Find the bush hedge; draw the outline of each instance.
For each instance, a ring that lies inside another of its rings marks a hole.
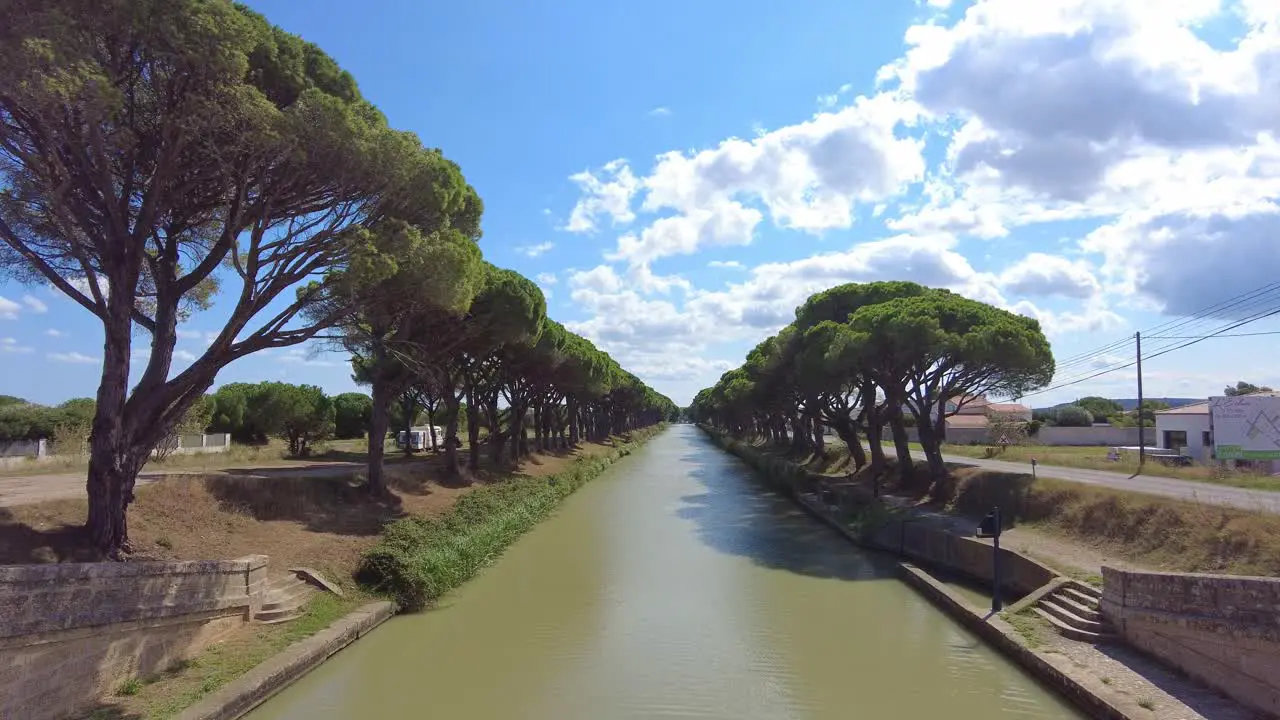
[[[448,513],[436,518],[406,518],[390,524],[384,531],[382,539],[365,554],[356,577],[373,591],[390,595],[404,611],[420,610],[474,576],[519,537],[549,515],[561,501],[654,434],[661,426],[634,431],[629,442],[619,444],[614,451],[604,455],[578,458],[565,472],[540,478],[514,478],[474,489],[462,496]]]

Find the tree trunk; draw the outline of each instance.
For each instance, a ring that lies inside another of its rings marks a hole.
[[[457,396],[450,390],[450,396],[446,401],[446,416],[444,449],[445,455],[446,470],[450,476],[455,477],[461,476],[461,468],[458,456],[457,440],[458,422],[460,408]],[[470,405],[467,411],[470,412]]]
[[[385,483],[383,465],[385,442],[390,421],[389,415],[390,393],[384,382],[374,381],[372,385],[372,406],[368,431],[368,461],[366,489],[373,495],[385,494]]]
[[[404,423],[405,441],[403,449],[404,456],[407,458],[413,454],[412,444],[412,431],[415,408],[411,393],[406,392],[401,395],[400,399],[401,407],[404,417]]]
[[[467,394],[467,413],[469,448],[468,466],[473,471],[479,471],[479,411],[474,400],[474,393],[472,388],[468,387]]]
[[[576,400],[572,397],[567,400],[567,410],[569,429],[569,442],[571,446],[577,446],[580,441],[579,412],[578,406]]]
[[[833,424],[833,428],[842,441],[846,444],[854,461],[856,469],[860,469],[866,465],[866,454],[858,437],[854,426],[851,421],[837,421]]]
[[[900,409],[894,408],[889,411],[888,420],[895,446],[896,454],[899,465],[899,476],[904,485],[909,485],[913,476],[913,462],[910,451],[908,437]]]
[[[131,308],[120,301],[108,301],[108,317],[104,324],[104,358],[89,441],[90,456],[86,484],[88,507],[86,530],[94,546],[105,558],[118,559],[121,551],[129,552],[126,514],[133,495],[127,489],[141,466],[141,461],[130,456],[137,451],[130,447],[124,412],[127,399],[131,346]]]
[[[522,442],[525,434],[524,419],[525,409],[513,406],[509,409],[510,417],[508,424],[508,430],[510,437],[511,447],[511,451],[510,455],[513,463],[519,463],[522,452]]]
[[[887,463],[883,447],[883,427],[881,415],[873,409],[867,411],[866,433],[869,449],[871,470],[869,472],[877,476],[882,473]]]
[[[924,451],[928,463],[931,479],[936,480],[944,479],[946,472],[945,464],[942,457],[938,435],[931,419],[927,418],[921,423],[918,419],[917,426],[920,443]]]
[[[824,426],[815,414],[809,418],[812,432],[813,444],[816,455],[821,458],[826,458],[825,437]]]

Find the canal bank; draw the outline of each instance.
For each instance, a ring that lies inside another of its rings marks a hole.
[[[385,528],[383,540],[367,552],[360,573],[367,588],[395,599],[367,603],[312,636],[301,639],[179,713],[180,720],[232,720],[243,716],[400,612],[419,610],[438,599],[439,595],[470,579],[526,531],[551,514],[559,503],[666,426],[661,425],[633,431],[624,438],[615,438],[609,452],[579,456],[562,472],[540,476],[517,475],[514,479],[476,487],[442,516],[434,518],[408,517]]]
[[[722,717],[727,718],[948,717],[954,718],[1081,717],[1076,709],[1049,692],[901,582],[894,561],[852,548],[791,503],[762,488],[747,468],[715,447],[696,427],[673,426],[565,501],[555,517],[537,526],[482,575],[446,596],[428,612],[396,617],[251,713],[250,718],[418,717],[433,712],[447,717],[582,718]]]
[[[866,491],[843,478],[819,475],[776,454],[705,428],[712,441],[753,468],[760,479],[858,547],[871,548],[929,566],[928,572],[905,561],[899,564],[901,578],[942,609],[1064,697],[1068,697],[1092,717],[1143,719],[1154,717],[1172,720],[1252,720],[1256,713],[1139,650],[1114,642],[1080,642],[1060,635],[1033,614],[1032,608],[1045,596],[1068,584],[1077,590],[1085,588],[1024,554],[1001,550],[1006,601],[1023,596],[998,616],[990,613],[990,590],[983,596],[972,588],[990,586],[992,548],[968,537],[955,523],[930,512],[915,514],[896,504],[887,510]],[[968,580],[959,586],[953,581],[957,576]]]

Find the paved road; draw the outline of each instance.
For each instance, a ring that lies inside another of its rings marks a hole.
[[[29,504],[51,500],[84,498],[86,493],[85,486],[85,473],[35,475],[18,477],[0,477],[0,507]],[[309,462],[292,465],[284,465],[264,467],[260,464],[220,469],[201,469],[145,471],[138,476],[137,485],[141,486],[153,483],[166,476],[228,474],[249,475],[262,477],[281,476],[292,476],[327,477],[347,474],[363,469],[365,463],[339,462]]]
[[[1248,489],[1147,475],[1132,477],[1125,473],[1061,467],[1038,464],[1036,470],[1038,475],[1094,485],[1179,499],[1274,513],[1280,513],[1280,492]],[[1029,474],[1032,470],[1029,464],[997,460],[977,459],[963,456],[943,455],[946,462],[980,467],[996,471]]]

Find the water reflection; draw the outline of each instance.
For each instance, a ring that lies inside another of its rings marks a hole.
[[[883,557],[862,553],[785,500],[762,489],[740,463],[709,444],[695,428],[677,425],[568,500],[557,516],[517,543],[501,561],[432,612],[394,620],[253,713],[253,719],[399,717],[596,719],[677,717],[734,718],[1063,718],[1079,716],[894,579],[895,566]]]

